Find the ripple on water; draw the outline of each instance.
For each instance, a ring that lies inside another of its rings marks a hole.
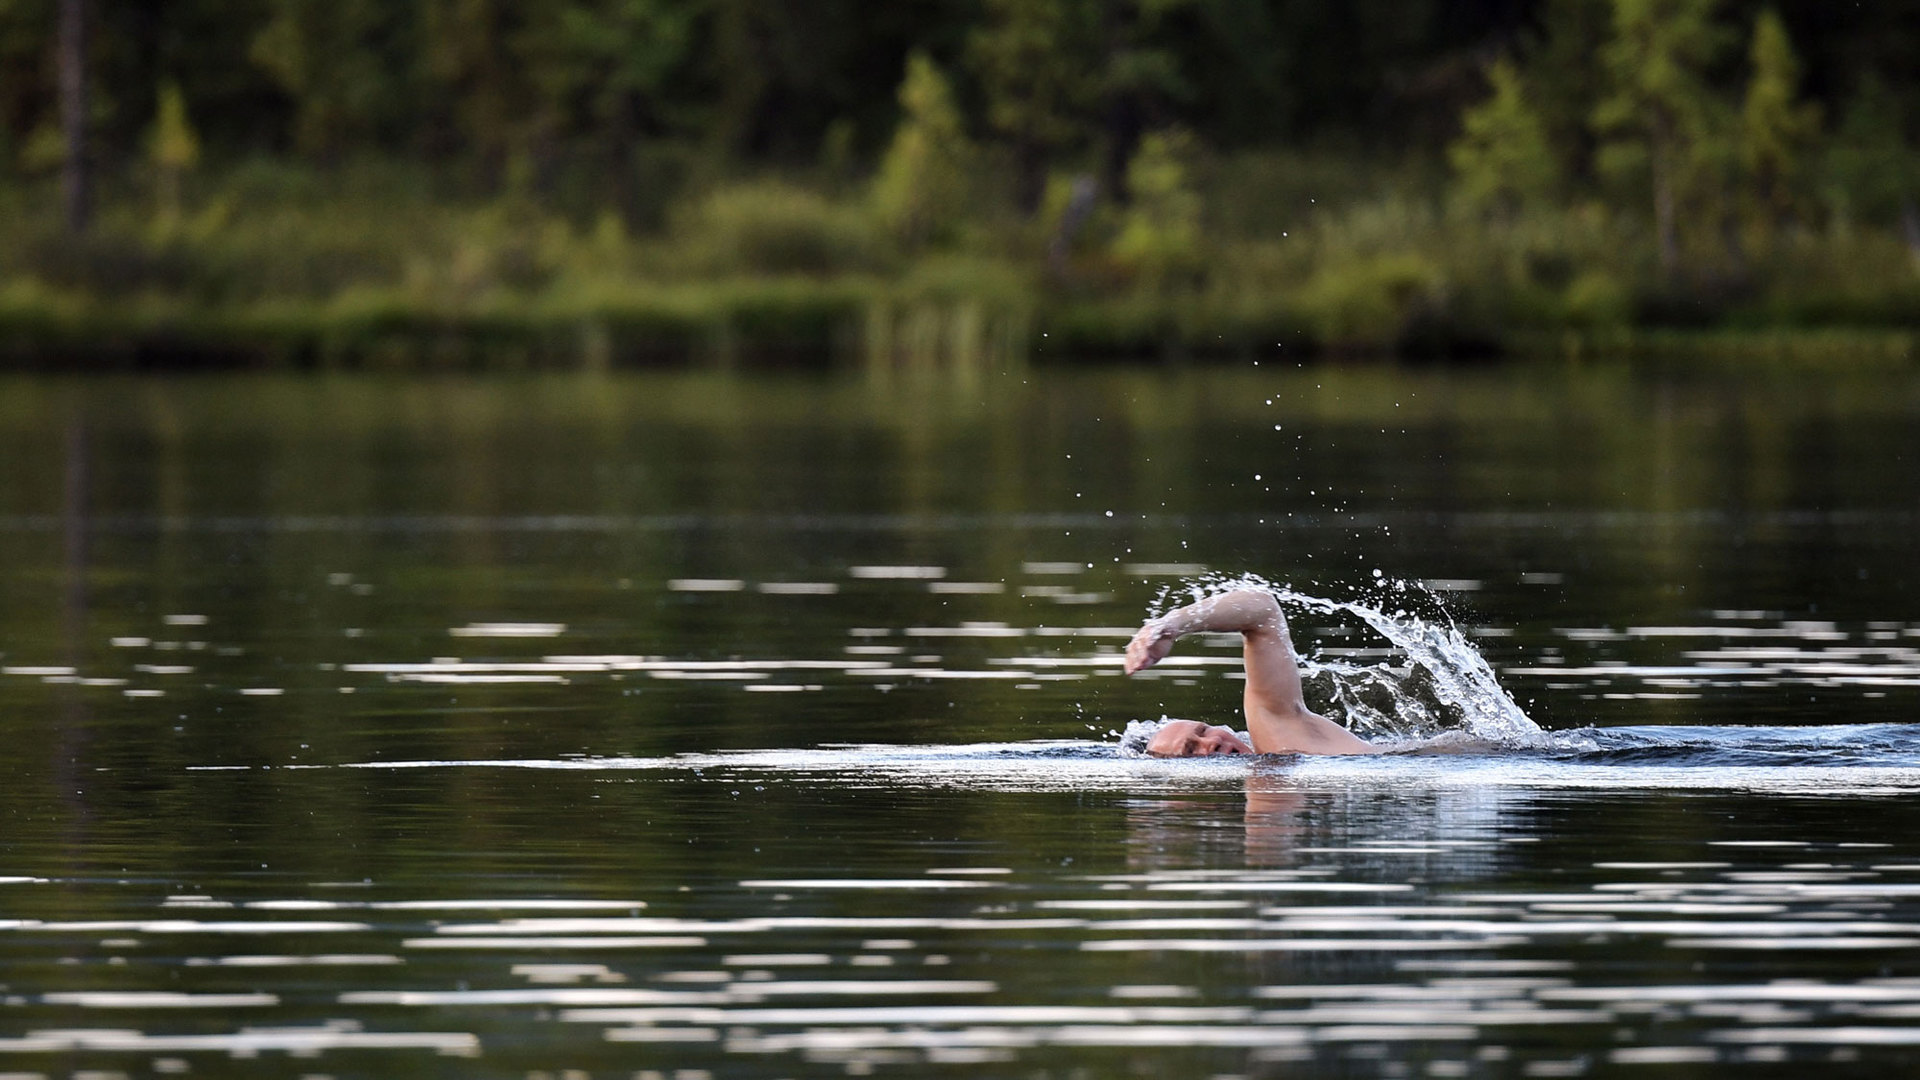
[[[1587,885],[1506,892],[1437,889],[1407,878],[1433,857],[1500,849],[1499,836],[1387,841],[1299,847],[1300,865],[1034,876],[1011,866],[948,866],[926,875],[751,878],[706,889],[708,917],[641,914],[655,898],[251,899],[180,893],[159,902],[223,908],[232,917],[208,921],[167,919],[18,920],[0,927],[0,947],[102,934],[208,933],[210,940],[288,940],[351,930],[376,949],[364,953],[238,952],[184,967],[302,968],[312,973],[386,968],[416,985],[335,986],[328,999],[346,1017],[318,1027],[252,1026],[224,1033],[42,1028],[0,1043],[0,1053],[97,1052],[321,1055],[340,1050],[482,1055],[487,1032],[505,1022],[588,1028],[597,1040],[700,1048],[714,1067],[746,1056],[895,1064],[920,1064],[1065,1046],[1082,1050],[1207,1047],[1345,1054],[1345,1048],[1416,1043],[1460,1055],[1512,1044],[1581,1044],[1658,1033],[1658,1041],[1614,1046],[1630,1061],[1697,1060],[1746,1047],[1892,1047],[1912,1045],[1907,1024],[1920,1013],[1920,980],[1895,978],[1684,979],[1620,964],[1649,946],[1697,955],[1765,949],[1786,959],[1843,952],[1898,956],[1920,943],[1920,883],[1886,879],[1910,867],[1875,849],[1856,851],[1792,840],[1705,841],[1669,860],[1595,860]],[[1218,962],[1338,965],[1275,969],[1255,983],[1113,981],[1091,989],[1101,1002],[1045,1000],[1047,993],[985,975],[992,963],[932,979],[914,973],[967,956],[1030,948],[1127,959],[1126,973],[1171,961],[1202,975]],[[39,1006],[123,1015],[192,1016],[239,1025],[247,1012],[273,1018],[289,999],[276,988],[150,990],[126,987],[42,991]],[[431,1029],[448,1008],[482,1016],[479,1034]],[[279,918],[292,910],[364,913],[362,923]],[[401,957],[424,946],[446,955],[410,978]],[[416,914],[457,914],[421,938]],[[834,913],[807,913],[824,896],[851,906]],[[403,1031],[367,1031],[371,1017]],[[574,950],[595,960],[552,960]],[[124,939],[140,965],[139,938]]]
[[[183,891],[70,909],[39,886],[112,892],[134,886],[5,877],[22,895],[0,930],[22,1034],[0,1038],[0,1054],[376,1053],[396,1073],[410,1052],[482,1057],[492,1038],[525,1043],[529,1031],[578,1030],[588,1042],[656,1044],[716,1072],[744,1060],[870,1068],[1021,1060],[1031,1050],[1241,1049],[1255,1063],[1420,1046],[1438,1075],[1461,1075],[1535,1046],[1530,1075],[1579,1072],[1563,1048],[1607,1043],[1609,1064],[1678,1064],[1785,1059],[1792,1048],[1859,1053],[1913,1045],[1920,981],[1854,973],[1897,971],[1920,940],[1920,865],[1895,837],[1868,852],[1793,838],[1716,837],[1572,867],[1564,883],[1508,891],[1461,888],[1491,875],[1509,846],[1508,811],[1549,791],[1905,795],[1920,789],[1920,728],[1901,724],[1838,728],[1632,727],[1539,733],[1463,634],[1446,620],[1276,589],[1292,609],[1356,620],[1386,642],[1324,649],[1311,666],[1345,711],[1391,739],[1456,728],[1488,736],[1466,753],[1179,761],[1123,757],[1111,742],[1059,740],[916,746],[854,744],[660,756],[453,757],[295,765],[295,770],[549,770],[724,781],[770,778],[846,791],[1122,792],[1126,814],[1164,811],[1169,796],[1218,810],[1205,824],[1244,840],[1248,863],[1262,828],[1289,829],[1286,797],[1349,794],[1380,803],[1417,796],[1425,809],[1379,834],[1314,822],[1282,846],[1280,865],[1153,870],[1156,857],[1179,861],[1188,832],[1150,857],[1135,843],[1125,873],[1083,873],[1017,863],[864,874],[833,862],[736,870],[683,895],[664,886],[625,898],[228,897]],[[337,673],[364,686],[520,684],[524,691],[633,676],[690,684],[687,692],[838,692],[880,683],[1106,677],[1132,627],[967,622],[854,629],[832,657],[705,660],[578,651],[518,660],[451,659],[343,664]],[[1902,686],[1920,669],[1909,643],[1744,612],[1767,626],[1588,628],[1563,635],[1596,650],[1685,642],[1660,663],[1533,664],[1504,674],[1670,697],[1749,685]],[[106,671],[16,663],[0,675],[161,695],[210,665],[138,663]],[[848,589],[910,588],[955,597],[1012,592],[1003,582],[949,580],[943,566],[873,565],[850,569]],[[471,622],[448,635],[474,640],[560,637],[563,624]],[[1238,658],[1196,651],[1164,665],[1177,679],[1235,674]],[[685,602],[730,602],[746,579],[669,581]],[[1076,584],[1021,584],[1030,598],[1072,605],[1100,595]],[[833,596],[839,581],[754,585],[768,596]],[[114,638],[122,660],[159,647],[154,637]],[[281,1022],[318,1008],[342,1017],[306,1027]],[[1024,569],[1065,579],[1086,567],[1065,562]],[[86,989],[44,973],[86,965]],[[221,693],[267,698],[280,687],[225,687]],[[1388,716],[1381,703],[1406,702],[1410,722]],[[1133,568],[1187,576],[1195,567]]]

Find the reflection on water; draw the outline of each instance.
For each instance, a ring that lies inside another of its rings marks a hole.
[[[1913,389],[1900,379],[1669,382],[1605,372],[1460,374],[1310,371],[1024,376],[965,395],[881,396],[855,382],[702,377],[468,382],[238,380],[9,383],[0,413],[0,701],[0,1075],[783,1077],[814,1075],[1578,1076],[1692,1065],[1722,1071],[1898,1071],[1920,1043],[1920,820],[1920,667],[1909,554],[1914,481]],[[1153,603],[1213,572],[1258,572],[1284,589],[1319,703],[1403,751],[1375,758],[1158,761],[1119,754],[1117,731],[1162,714],[1231,720],[1240,698],[1238,642],[1201,637],[1142,679],[1119,676],[1120,649]],[[1439,754],[1428,736],[1453,728],[1488,740]]]
[[[396,1069],[407,1054],[485,1056],[512,1040],[595,1063],[676,1062],[771,1073],[818,1064],[871,1066],[1018,1060],[1053,1047],[1114,1054],[1145,1047],[1252,1051],[1246,1062],[1368,1059],[1377,1048],[1414,1047],[1445,1061],[1546,1061],[1577,1047],[1586,1065],[1661,1061],[1768,1062],[1910,1044],[1920,980],[1896,972],[1920,937],[1920,867],[1893,847],[1780,842],[1688,846],[1670,860],[1569,864],[1565,881],[1522,887],[1514,877],[1545,837],[1499,805],[1466,808],[1456,830],[1436,823],[1462,803],[1408,801],[1383,812],[1336,788],[1283,781],[1246,792],[1245,861],[1186,840],[1237,821],[1230,798],[1127,802],[1127,871],[949,866],[906,877],[777,878],[706,884],[693,904],[658,886],[654,899],[707,914],[652,914],[648,900],[402,901],[172,897],[158,907],[219,908],[217,918],[10,919],[0,931],[16,980],[6,1007],[19,1034],[0,1040],[0,1054],[27,1065],[51,1055],[134,1064],[151,1054],[312,1057],[379,1050]],[[15,882],[9,907],[27,911],[76,886],[104,905],[138,906],[139,885]],[[47,990],[39,971],[96,969],[119,989]],[[1028,949],[1043,949],[1056,975],[1008,963]],[[285,989],[236,990],[235,975]],[[674,1048],[635,1058],[618,1047]],[[157,978],[183,989],[134,989]]]

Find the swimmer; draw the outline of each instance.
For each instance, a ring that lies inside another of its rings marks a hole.
[[[1146,749],[1155,756],[1203,756],[1221,754],[1371,754],[1380,750],[1341,726],[1307,709],[1302,695],[1299,665],[1282,611],[1272,595],[1262,590],[1236,590],[1207,598],[1147,622],[1127,645],[1124,669],[1130,676],[1166,658],[1178,637],[1195,632],[1239,632],[1242,636],[1246,683],[1243,704],[1252,745],[1227,728],[1189,720],[1169,721],[1153,736]]]

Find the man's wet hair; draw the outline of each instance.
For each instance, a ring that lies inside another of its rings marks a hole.
[[[1168,724],[1180,719],[1163,715],[1155,721],[1138,720],[1130,722],[1121,736],[1118,751],[1120,757],[1144,757],[1151,756],[1148,749],[1154,737]],[[1239,738],[1251,745],[1251,737],[1247,732],[1234,731]]]
[[[1118,751],[1120,757],[1141,757],[1148,756],[1148,748],[1153,737],[1172,719],[1164,715],[1157,721],[1136,720],[1129,723],[1121,736]]]

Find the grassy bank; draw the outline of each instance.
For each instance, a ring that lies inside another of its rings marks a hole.
[[[1076,223],[1064,197],[1030,218],[974,204],[960,227],[936,241],[891,229],[866,193],[822,183],[759,181],[716,186],[682,200],[658,227],[631,230],[612,215],[579,221],[518,195],[479,201],[434,196],[431,179],[392,167],[322,176],[263,165],[200,178],[175,210],[134,189],[111,198],[92,233],[77,240],[60,230],[50,187],[14,187],[0,198],[0,361],[12,367],[243,366],[489,367],[768,363],[974,366],[1118,356],[1183,357],[1393,353],[1446,357],[1643,351],[1839,362],[1853,356],[1910,359],[1920,318],[1920,264],[1896,231],[1830,222],[1742,238],[1674,273],[1660,270],[1647,223],[1595,203],[1499,217],[1453,209],[1415,183],[1381,184],[1322,162],[1269,158],[1196,164],[1168,199],[1099,208]]]

